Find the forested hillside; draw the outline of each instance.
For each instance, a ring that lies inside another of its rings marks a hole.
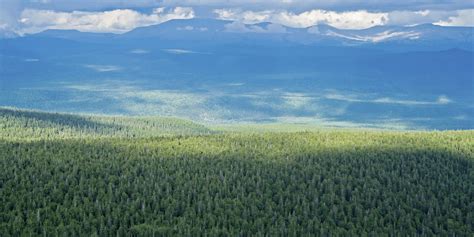
[[[415,132],[401,131],[337,130],[313,130],[309,132],[217,132],[197,124],[177,119],[82,116],[0,109],[0,236],[290,236],[434,236],[474,236],[474,131]]]
[[[121,138],[148,137],[178,135],[188,135],[207,134],[212,133],[209,129],[201,125],[189,121],[174,118],[154,117],[94,116],[83,116],[61,113],[49,113],[34,111],[10,109],[0,107],[0,124],[1,134],[4,139],[12,140],[19,139],[38,140],[47,139],[84,138],[112,137]]]

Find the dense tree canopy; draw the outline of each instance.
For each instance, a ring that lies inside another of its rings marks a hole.
[[[155,119],[85,117],[3,110],[0,123],[0,236],[34,235],[55,236],[131,236],[312,236],[316,235],[371,236],[387,236],[396,233],[402,236],[472,236],[474,232],[474,136],[473,131],[408,132],[324,130],[311,132],[283,133],[216,133],[202,126],[179,120],[174,124],[172,119]],[[174,131],[167,127],[179,127],[182,132],[169,136],[161,136],[160,131]],[[139,129],[147,124],[149,133],[141,133]]]

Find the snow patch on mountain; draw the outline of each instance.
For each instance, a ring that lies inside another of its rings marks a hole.
[[[347,34],[339,33],[332,31],[328,31],[325,35],[327,36],[338,37],[356,41],[369,42],[376,43],[388,40],[399,39],[408,39],[413,40],[418,39],[422,36],[420,32],[412,31],[392,31],[388,30],[382,32],[371,35],[367,35]]]

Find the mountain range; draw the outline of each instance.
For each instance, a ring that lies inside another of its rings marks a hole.
[[[211,39],[213,44],[217,44],[221,41],[226,43],[231,42],[247,42],[251,40],[254,44],[262,40],[264,44],[273,43],[282,43],[312,45],[353,46],[388,47],[417,47],[423,49],[461,48],[468,50],[473,50],[474,31],[472,27],[446,27],[430,24],[426,24],[411,26],[376,26],[371,28],[358,30],[345,30],[322,24],[304,28],[293,28],[273,23],[244,24],[244,23],[212,19],[187,19],[183,20],[171,20],[161,24],[137,28],[129,32],[122,34],[80,32],[75,30],[47,30],[27,37],[48,37],[66,39],[85,42],[106,42],[112,39],[114,40],[127,41],[139,39],[158,39],[164,41],[176,40],[181,41],[204,41],[208,43]]]

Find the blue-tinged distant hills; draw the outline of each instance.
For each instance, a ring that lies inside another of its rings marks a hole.
[[[435,50],[450,48],[459,48],[469,50],[473,49],[474,32],[472,27],[446,27],[429,24],[425,24],[413,26],[377,26],[360,30],[344,30],[326,25],[318,25],[306,28],[293,28],[273,23],[246,24],[224,20],[208,19],[189,19],[185,20],[171,20],[161,24],[144,27],[139,27],[125,34],[97,33],[80,32],[76,30],[47,30],[38,34],[30,35],[30,37],[40,37],[68,39],[84,42],[106,42],[111,39],[116,39],[122,41],[141,40],[158,39],[164,41],[176,40],[183,41],[192,41],[196,42],[205,41],[210,44],[216,44],[234,42],[242,42],[255,43],[261,40],[269,40],[273,43],[289,43],[311,45],[316,44],[346,46],[366,46],[380,48],[400,47],[404,45],[408,48],[418,47]]]
[[[10,106],[58,111],[117,114],[137,114],[177,116],[211,123],[245,122],[287,122],[310,123],[333,126],[356,126],[389,128],[472,129],[474,114],[474,53],[473,27],[446,27],[431,25],[421,25],[409,27],[391,26],[380,26],[362,30],[341,30],[324,24],[307,28],[292,28],[270,23],[248,25],[236,22],[207,19],[171,20],[158,25],[138,28],[122,35],[60,30],[48,30],[37,34],[0,40],[0,106]]]

